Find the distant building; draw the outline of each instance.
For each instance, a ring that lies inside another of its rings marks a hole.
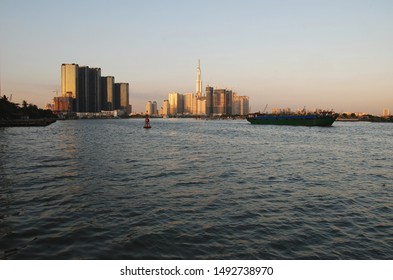
[[[206,94],[204,95],[202,91],[202,85],[200,61],[198,61],[196,85],[196,90],[195,94],[191,93],[180,94],[176,92],[169,93],[168,98],[164,103],[162,110],[162,115],[170,115],[174,116],[179,114],[205,116],[219,116],[226,115],[230,116],[235,114],[238,115],[247,115],[249,112],[249,96],[238,96],[231,91],[233,90],[223,89],[215,89],[210,86],[206,86]]]
[[[78,81],[79,79],[78,88],[76,102],[76,112],[89,112],[89,97],[90,99],[89,90],[89,67],[85,66],[81,66],[83,67],[79,67],[78,74]]]
[[[194,94],[192,93],[187,93],[183,95],[183,113],[186,114],[193,114],[194,110],[193,109],[193,103],[195,102],[194,98]]]
[[[153,101],[152,104],[152,115],[155,116],[158,114],[157,102],[155,101]]]
[[[163,105],[161,115],[164,116],[168,116],[170,113],[170,105],[168,100],[164,100],[163,103]]]
[[[212,116],[213,114],[213,96],[214,88],[208,85],[206,88],[206,115],[208,116]]]
[[[202,84],[201,75],[200,60],[198,60],[197,74],[196,87],[196,96],[197,98],[202,96]]]
[[[72,112],[89,112],[93,113],[102,111],[123,110],[129,114],[131,111],[131,106],[129,103],[129,83],[123,83],[115,84],[115,79],[113,76],[101,77],[101,68],[90,68],[87,66],[80,66],[77,64],[62,64],[61,68],[62,88],[62,97],[69,97],[73,99],[72,106]]]
[[[62,64],[61,69],[62,92],[62,97],[70,97],[75,99],[77,97],[78,83],[78,64]]]
[[[154,110],[153,109],[153,103],[150,101],[148,101],[145,107],[145,113],[149,115],[153,115]]]
[[[387,117],[390,116],[390,110],[386,108],[384,109],[383,110],[383,117]]]
[[[169,93],[168,97],[169,107],[169,114],[174,116],[178,114],[183,112],[182,105],[182,98],[181,98],[179,93],[175,92],[171,92],[173,93]]]
[[[114,102],[115,82],[115,78],[112,76],[104,76],[106,77],[101,77],[101,106],[102,110],[106,111],[110,111],[114,110]]]
[[[53,111],[56,113],[69,113],[73,112],[74,102],[76,100],[71,97],[55,97],[53,101],[54,101]]]
[[[101,105],[101,68],[92,68],[90,69],[89,70],[89,112],[100,112],[102,108]]]
[[[201,116],[206,115],[206,96],[200,96],[195,98],[196,108],[196,112],[195,110],[194,114],[197,115]]]
[[[240,100],[240,115],[245,116],[249,114],[250,112],[249,96],[239,96]]]
[[[214,89],[213,96],[213,115],[218,116],[224,115],[225,113],[225,96],[226,90],[224,89]]]
[[[235,115],[242,115],[240,116],[248,115],[249,113],[249,97],[247,96],[238,96],[234,91],[233,96],[233,101],[232,114]]]
[[[289,108],[272,108],[272,114],[291,114],[291,109]]]
[[[115,103],[115,108],[113,109],[120,109],[125,111],[127,115],[131,113],[129,103],[129,84],[127,83],[115,83],[115,99],[114,97]]]

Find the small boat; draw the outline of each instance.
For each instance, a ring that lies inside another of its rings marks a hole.
[[[144,127],[146,129],[150,129],[151,128],[150,121],[148,115],[146,115]]]

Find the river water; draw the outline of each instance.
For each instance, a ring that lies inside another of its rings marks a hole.
[[[81,120],[59,121],[47,127],[0,128],[0,259],[393,259],[393,124],[335,122],[331,128],[251,125],[242,120],[213,121],[186,119],[152,119],[150,131],[143,129],[144,120],[118,119],[114,120]]]

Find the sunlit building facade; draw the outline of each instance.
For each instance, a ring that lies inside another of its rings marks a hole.
[[[173,93],[169,93],[168,97],[169,107],[169,114],[173,116],[183,112],[181,104],[182,102],[182,100],[179,93],[175,92],[171,92]]]
[[[119,109],[123,110],[128,114],[130,114],[129,93],[129,84],[127,83],[115,83],[115,99],[114,97],[115,108],[113,109]]]
[[[73,112],[74,102],[76,100],[71,97],[54,97],[53,103],[54,103],[53,107],[53,111],[56,113],[69,113]]]
[[[150,101],[149,100],[146,104],[145,109],[145,113],[149,115],[152,115],[153,113],[153,103]]]
[[[186,114],[193,114],[193,105],[194,97],[193,93],[187,93],[183,95],[183,113]]]
[[[247,96],[238,96],[234,91],[233,95],[232,108],[232,115],[242,115],[240,116],[248,115],[249,113],[249,97]]]
[[[77,64],[62,64],[61,69],[62,97],[68,97],[73,99],[72,104],[72,112],[90,113],[94,113],[102,111],[122,110],[127,113],[131,113],[131,106],[129,103],[129,83],[121,83],[115,84],[115,79],[113,76],[101,77],[101,68],[91,68],[87,66],[80,66]]]
[[[62,92],[62,97],[70,97],[75,99],[77,97],[78,83],[78,71],[79,69],[78,64],[62,64],[61,69]]]
[[[166,117],[167,116],[170,114],[170,109],[169,100],[164,100],[163,103],[161,114],[161,115]]]

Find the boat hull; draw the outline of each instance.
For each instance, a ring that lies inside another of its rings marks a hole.
[[[332,126],[337,117],[333,116],[325,116],[311,115],[299,116],[293,115],[295,116],[289,115],[288,116],[282,115],[256,115],[247,117],[247,122],[248,120],[251,124],[268,125],[279,125],[302,126],[318,126],[327,127]]]

